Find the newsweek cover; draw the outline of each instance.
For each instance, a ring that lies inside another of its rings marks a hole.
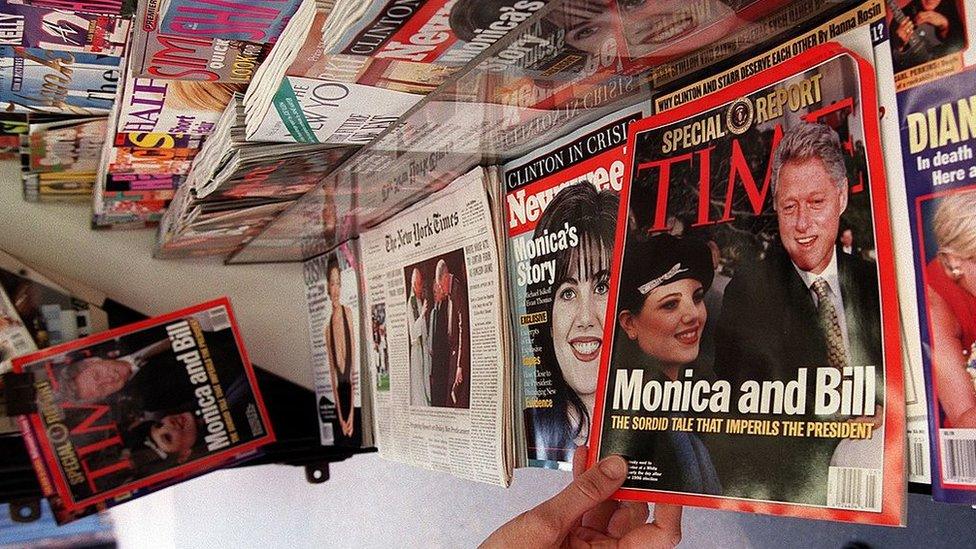
[[[867,60],[831,42],[808,50],[787,63],[674,110],[631,125],[627,143],[632,182],[622,190],[616,242],[609,298],[611,306],[604,336],[610,350],[603,357],[593,425],[591,463],[610,454],[623,454],[631,462],[628,477],[618,497],[812,518],[894,525],[905,523],[905,408],[895,281],[873,67]],[[847,227],[855,236],[855,247],[839,238]]]
[[[587,442],[602,348],[603,322],[607,306],[610,258],[616,226],[619,194],[626,178],[624,147],[628,124],[650,113],[650,105],[636,105],[598,120],[540,150],[504,165],[508,251],[508,285],[512,303],[514,362],[521,393],[518,405],[524,425],[528,463],[533,466],[570,469],[575,446]]]
[[[360,349],[363,343],[361,325],[359,280],[358,239],[341,244],[335,251],[313,258],[303,264],[306,292],[313,372],[318,403],[321,443],[327,445],[359,447],[363,445],[362,390],[360,380]]]
[[[976,287],[971,252],[976,202],[976,164],[973,159],[976,146],[976,97],[973,93],[976,77],[971,69],[945,77],[898,93],[898,109],[905,187],[907,236],[898,240],[899,248],[913,254],[915,295],[902,295],[904,301],[916,297],[918,324],[927,389],[933,497],[938,501],[976,504],[976,361],[973,354],[976,343]]]
[[[227,299],[223,298],[37,352],[17,359],[13,366],[15,372],[34,374],[37,412],[17,418],[42,488],[61,524],[117,502],[117,498],[138,490],[140,496],[157,487],[219,467],[274,440],[267,414]]]
[[[263,43],[274,42],[284,29],[289,19],[297,9],[301,2],[297,0],[249,0],[245,1],[223,0],[163,0],[162,6],[159,10],[162,14],[161,32],[168,35],[216,38]]]
[[[119,57],[123,54],[130,26],[130,20],[117,15],[90,13],[49,8],[3,0],[0,4],[0,45],[25,47],[68,52],[98,54]]]
[[[161,17],[159,1],[140,2],[136,18],[138,32],[134,34],[128,63],[133,76],[189,80],[215,81],[242,84],[247,84],[267,53],[264,44],[181,33],[165,33],[160,30]]]

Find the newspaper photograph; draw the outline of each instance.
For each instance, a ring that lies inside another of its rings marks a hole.
[[[428,201],[362,234],[366,305],[371,314],[373,339],[370,369],[379,384],[388,383],[388,390],[375,390],[377,432],[382,456],[488,484],[508,485],[512,473],[506,468],[509,434],[505,428],[507,380],[504,370],[506,355],[503,351],[504,314],[497,297],[502,290],[488,198],[484,184],[489,175],[481,167],[461,177]]]

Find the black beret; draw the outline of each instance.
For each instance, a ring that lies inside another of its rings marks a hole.
[[[624,253],[618,301],[620,310],[638,311],[642,306],[645,298],[654,288],[680,280],[691,278],[699,281],[706,291],[711,285],[714,275],[711,252],[705,243],[697,239],[686,237],[680,238],[665,233],[646,240],[635,238],[629,238]]]

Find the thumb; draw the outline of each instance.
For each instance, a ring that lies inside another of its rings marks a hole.
[[[576,525],[584,514],[609,498],[623,484],[628,470],[627,463],[622,457],[614,455],[604,459],[576,478],[568,486],[555,496],[533,510],[542,523],[559,532],[560,538]]]

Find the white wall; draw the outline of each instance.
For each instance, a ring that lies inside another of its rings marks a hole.
[[[115,508],[118,534],[123,547],[385,547],[474,546],[501,523],[558,491],[569,479],[566,473],[519,469],[511,489],[481,485],[364,455],[331,466],[332,479],[318,486],[306,483],[301,469],[275,465],[219,471]],[[301,265],[224,266],[216,261],[164,262],[150,259],[153,231],[89,231],[89,209],[84,206],[37,205],[23,202],[14,163],[0,166],[0,247],[43,268],[51,269],[98,288],[118,301],[149,314],[159,314],[221,295],[230,295],[252,360],[267,369],[310,388]],[[973,546],[975,517],[969,508],[936,506],[923,497],[913,497],[910,529],[851,526],[714,511],[687,510],[684,522],[684,547],[841,547],[847,540],[860,539],[882,546]]]

